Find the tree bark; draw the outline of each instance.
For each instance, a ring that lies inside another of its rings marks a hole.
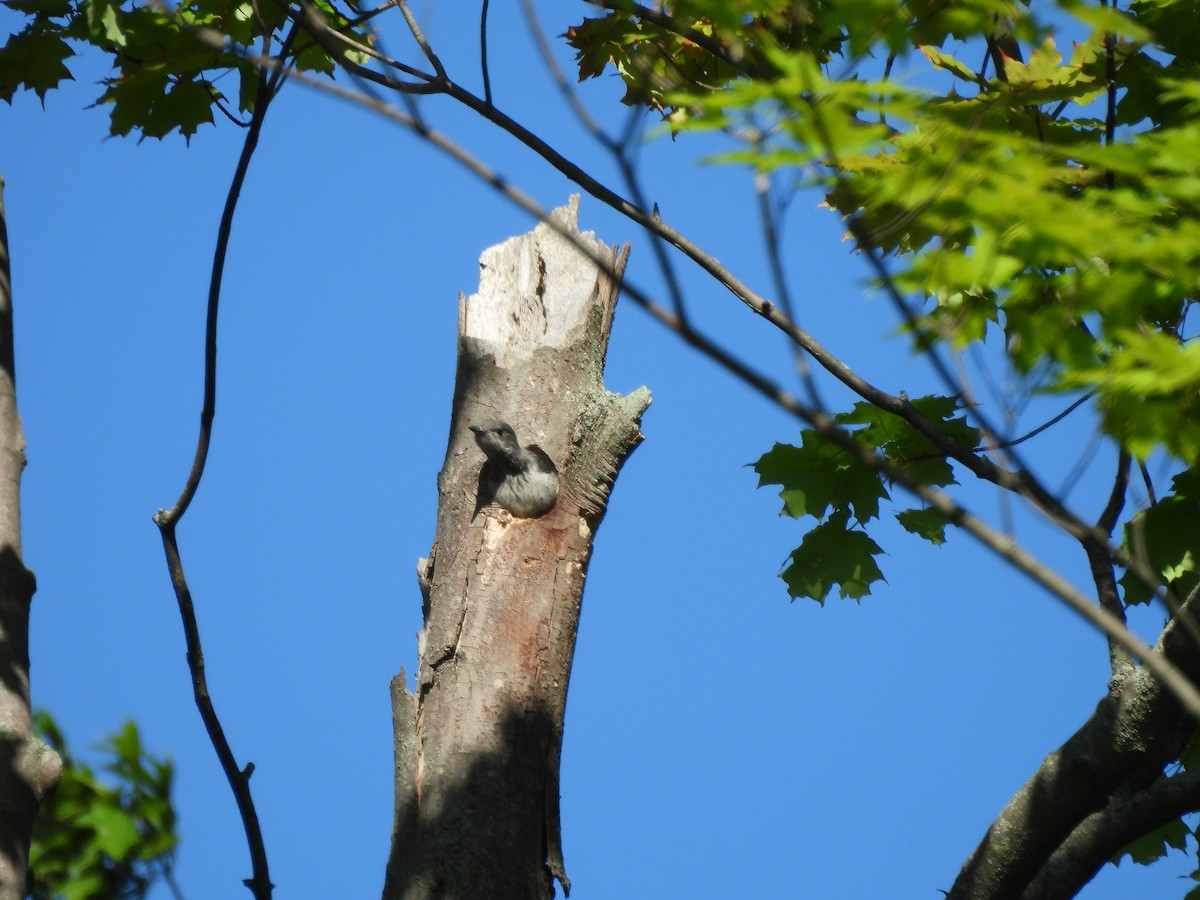
[[[1186,771],[1181,774],[1155,781],[1150,786],[1131,791],[1128,797],[1115,796],[1103,810],[1087,817],[1053,853],[1022,895],[1022,900],[1047,900],[1076,895],[1097,873],[1099,869],[1118,856],[1129,844],[1176,819],[1200,808],[1200,771]]]
[[[2,178],[0,181],[0,900],[22,900],[26,895],[26,877],[31,833],[36,812],[43,796],[57,786],[63,768],[58,754],[34,736],[29,687],[28,628],[31,602],[35,587],[34,575],[22,564],[19,494],[21,474],[25,465],[24,438],[16,403],[11,282]]]
[[[651,400],[645,387],[623,397],[604,390],[602,371],[619,285],[564,234],[587,245],[619,279],[629,248],[610,248],[577,229],[577,196],[547,222],[482,254],[479,293],[460,300],[457,377],[448,450],[439,481],[438,522],[433,551],[417,565],[426,621],[418,641],[419,663],[415,694],[408,691],[403,670],[392,685],[396,741],[396,819],[384,893],[386,900],[550,898],[556,878],[569,893],[559,831],[559,764],[566,696],[585,576],[594,538],[618,469],[642,438],[638,421]],[[512,424],[522,445],[537,444],[557,466],[560,482],[557,506],[541,518],[517,518],[495,506],[476,508],[483,456],[467,426],[495,418]]]
[[[1165,766],[1178,759],[1197,724],[1144,667],[1128,665],[1111,680],[1108,693],[1085,724],[1045,760],[1034,775],[1008,803],[963,867],[947,900],[1006,900],[1016,898],[1071,896],[1120,849],[1118,838],[1127,843],[1184,812],[1200,809],[1200,791],[1165,791],[1156,786]],[[1156,648],[1194,682],[1200,683],[1200,656],[1186,627],[1176,618],[1165,628]],[[1197,605],[1189,601],[1179,615],[1195,618]],[[1129,830],[1142,822],[1147,826],[1139,834]],[[1124,821],[1113,821],[1114,811],[1121,812]]]

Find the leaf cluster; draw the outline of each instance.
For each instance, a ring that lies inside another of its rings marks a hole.
[[[677,97],[718,91],[746,75],[758,80],[773,77],[773,60],[763,51],[772,47],[818,47],[821,58],[827,60],[841,42],[836,36],[821,36],[809,5],[750,1],[735,3],[673,3],[669,16],[655,17],[633,3],[615,4],[604,17],[586,18],[566,31],[567,44],[575,49],[580,81],[600,76],[611,64],[627,89],[623,103],[647,106],[667,115],[676,105]]]
[[[798,519],[809,515],[817,522],[793,552],[781,575],[792,598],[807,597],[823,603],[835,584],[841,597],[859,600],[870,593],[873,584],[885,578],[875,558],[884,552],[866,530],[880,516],[880,501],[891,499],[889,479],[878,468],[870,466],[847,449],[823,439],[812,429],[803,430],[799,446],[778,444],[754,464],[760,485],[779,485],[784,515]],[[896,467],[928,484],[942,486],[956,483],[951,464],[930,439],[906,421],[863,401],[835,419],[855,440]],[[930,395],[911,401],[912,406],[945,435],[964,446],[975,447],[980,435],[964,418],[955,399]],[[904,528],[936,545],[944,542],[947,522],[939,511],[929,508],[908,508],[894,514]]]
[[[109,777],[106,781],[69,753],[64,737],[48,712],[36,713],[35,724],[40,737],[57,750],[64,762],[63,774],[58,789],[43,800],[34,829],[29,865],[30,879],[29,896],[35,900],[136,900],[145,896],[155,880],[170,870],[177,843],[175,813],[171,803],[173,767],[169,760],[152,756],[144,748],[134,722],[127,722],[119,732],[105,739],[98,748],[107,757],[101,771]]]
[[[188,140],[204,124],[213,124],[215,108],[237,123],[246,124],[236,116],[253,112],[260,75],[258,65],[246,58],[257,41],[261,55],[286,54],[282,61],[299,69],[333,75],[336,62],[307,35],[288,42],[279,35],[295,14],[287,5],[267,0],[192,0],[166,12],[162,8],[111,0],[2,0],[10,8],[30,18],[0,49],[0,99],[10,102],[17,89],[33,90],[43,101],[47,92],[72,77],[68,64],[77,46],[90,45],[112,59],[113,73],[104,79],[97,103],[110,105],[111,134],[161,138],[176,131]],[[372,36],[325,0],[313,4],[334,29],[368,45]],[[221,87],[236,78],[236,98],[230,98]]]

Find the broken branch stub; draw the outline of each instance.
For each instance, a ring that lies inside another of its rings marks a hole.
[[[398,676],[392,690],[396,735],[396,824],[384,898],[550,898],[555,878],[570,888],[562,862],[558,808],[558,772],[566,696],[586,567],[616,473],[642,437],[638,424],[651,398],[645,387],[623,396],[607,392],[602,379],[607,343],[628,248],[611,248],[577,228],[578,196],[554,212],[551,220],[482,254],[479,292],[460,299],[458,367],[448,451],[438,480],[440,500],[433,552],[417,566],[425,611],[415,695]],[[558,472],[558,503],[541,517],[521,518],[494,504],[479,505],[480,473],[485,457],[470,428],[494,442],[503,423],[511,425],[521,446],[533,445],[548,457]],[[607,264],[602,269],[573,243],[579,240]]]

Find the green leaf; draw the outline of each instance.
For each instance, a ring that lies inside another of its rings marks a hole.
[[[809,531],[798,548],[791,554],[790,561],[781,574],[793,598],[809,597],[822,604],[834,585],[838,585],[841,598],[851,597],[856,601],[869,594],[874,583],[885,579],[873,557],[884,552],[864,531],[847,529],[848,514],[838,513]]]
[[[780,495],[784,502],[784,513],[794,518],[811,515],[818,519],[824,518],[828,509],[852,509],[857,520],[865,522],[878,516],[880,499],[886,499],[889,495],[878,473],[836,445],[820,439],[813,431],[802,432],[802,445],[798,447],[778,443],[753,465],[760,477],[759,486],[774,484],[783,486]]]
[[[329,75],[333,75],[335,68],[335,64],[332,58],[319,46],[313,44],[307,46],[296,54],[296,67],[302,71],[313,71]]]
[[[1050,82],[1060,77],[1059,67],[1062,61],[1062,55],[1057,49],[1052,38],[1047,38],[1044,44],[1032,52],[1028,64],[1009,58],[1004,61],[1007,80],[1010,84]]]
[[[102,45],[109,43],[118,47],[125,47],[126,40],[118,19],[120,0],[87,0],[84,7],[88,26],[94,39]]]
[[[9,103],[18,88],[32,89],[43,101],[47,91],[56,87],[61,81],[73,79],[63,61],[73,55],[74,51],[59,36],[27,30],[11,35],[0,52],[0,98]]]
[[[149,121],[153,107],[165,94],[168,83],[168,76],[164,69],[145,67],[135,74],[130,74],[112,83],[100,99],[100,103],[112,103],[110,131],[115,135],[123,135]]]
[[[1186,850],[1187,839],[1193,832],[1181,819],[1175,819],[1125,846],[1113,860],[1115,865],[1126,855],[1139,865],[1148,865],[1168,855],[1170,849]]]
[[[94,803],[79,819],[80,824],[90,827],[95,833],[95,845],[107,856],[119,860],[124,859],[141,841],[135,822],[119,804],[119,798],[114,794],[111,799],[104,799]]]
[[[1135,559],[1141,561],[1168,583],[1178,598],[1187,597],[1200,583],[1200,469],[1192,468],[1181,473],[1173,479],[1173,493],[1137,515],[1125,526],[1123,548]],[[1151,592],[1134,573],[1128,571],[1120,578],[1126,604],[1138,604],[1151,600]]]
[[[1193,731],[1189,739],[1184,751],[1181,755],[1179,761],[1184,769],[1193,769],[1200,765],[1200,731]]]
[[[905,420],[865,402],[855,404],[851,412],[837,415],[837,424],[866,426],[855,433],[858,439],[869,446],[877,447],[890,461],[902,467],[913,476],[930,485],[943,486],[955,483],[952,468],[945,455],[926,436]],[[910,400],[910,405],[944,435],[964,448],[974,449],[981,439],[978,430],[970,426],[963,415],[958,414],[959,402],[953,398],[933,395]]]
[[[206,81],[179,81],[174,84],[168,93],[155,104],[152,117],[143,127],[144,134],[151,137],[162,137],[177,129],[186,139],[195,134],[199,125],[213,122],[212,107],[216,94]]]
[[[940,512],[932,507],[924,509],[909,509],[896,514],[897,521],[908,531],[919,536],[935,545],[941,545],[946,541],[945,532],[948,522]]]
[[[238,66],[239,84],[239,108],[242,112],[253,113],[257,99],[259,84],[259,70],[254,66],[248,63],[243,63]]]
[[[108,748],[119,763],[137,762],[143,753],[137,728],[132,721],[127,721],[119,733],[109,737],[102,746]]]
[[[922,52],[934,66],[947,70],[960,79],[973,84],[977,84],[979,80],[974,70],[954,57],[932,47],[920,47]]]
[[[1102,366],[1084,368],[1065,374],[1062,380],[1065,386],[1096,388],[1100,395],[1099,405],[1105,430],[1120,439],[1129,450],[1142,460],[1157,449],[1165,449],[1179,459],[1190,460],[1200,457],[1200,343],[1185,344],[1176,337],[1155,330],[1115,328],[1109,341],[1110,348]]]

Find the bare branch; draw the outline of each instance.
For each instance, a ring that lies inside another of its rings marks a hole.
[[[617,166],[635,205],[643,209],[650,207],[628,150],[633,128],[637,122],[638,109],[631,108],[626,130],[620,140],[613,139],[601,129],[582,104],[557,63],[530,0],[521,0],[524,17],[547,70],[570,108],[580,123],[597,142],[609,152]],[[670,256],[666,253],[662,237],[649,230],[651,251],[665,283],[678,326],[675,330],[681,335],[690,328],[683,291]]]
[[[439,58],[427,41],[408,5],[407,0],[398,0],[398,5],[415,40],[433,67],[439,79],[443,80],[447,79],[446,71]]]
[[[1010,448],[1026,441],[1036,436],[1061,421],[1093,397],[1096,391],[1089,391],[1069,405],[1062,411],[1040,425],[1017,438],[1005,441],[997,445],[998,448]]]
[[[776,295],[787,317],[793,321],[797,319],[782,259],[780,232],[770,195],[771,176],[764,172],[756,172],[754,178],[768,262]],[[794,362],[802,382],[806,388],[810,403],[817,409],[824,407],[804,351],[793,342],[792,346]]]
[[[1144,462],[1139,459],[1138,466],[1146,490],[1150,506],[1156,505],[1158,501],[1153,481]]]
[[[487,25],[489,6],[489,0],[482,0],[480,23],[480,57],[485,101],[490,105],[492,101],[491,85],[488,62],[488,48]]]
[[[1089,537],[1082,544],[1086,554],[1100,605],[1125,624],[1127,618],[1118,592],[1112,559],[1107,550],[1107,543]],[[1124,506],[1131,460],[1130,454],[1123,447],[1119,455],[1117,470],[1109,499],[1095,526],[1095,530],[1111,535]],[[1108,647],[1111,673],[1115,675],[1131,663],[1128,652],[1110,636],[1108,640]]]
[[[253,764],[239,768],[209,693],[199,626],[177,543],[176,526],[191,504],[203,476],[211,439],[216,406],[217,325],[220,293],[234,214],[250,161],[256,148],[266,112],[274,95],[267,68],[260,68],[255,107],[220,220],[209,288],[205,337],[204,382],[200,427],[192,467],[180,496],[171,510],[159,510],[154,519],[160,530],[168,570],[176,596],[183,627],[195,701],[208,734],[233,793],[243,823],[252,863],[252,877],[245,882],[257,900],[267,900],[272,894],[265,846],[249,785]]]
[[[443,89],[439,82],[443,75],[432,75],[384,55],[370,47],[358,42],[330,27],[320,10],[309,0],[298,0],[301,10],[292,17],[313,41],[341,65],[349,73],[401,93],[422,94],[438,93]],[[417,83],[401,81],[358,64],[347,57],[344,44],[402,73],[418,79]],[[196,33],[206,34],[209,42],[220,49],[237,52],[232,45],[227,45],[223,35],[213,29],[195,28]],[[397,0],[403,11],[407,11],[407,7]],[[414,19],[409,27],[417,27]]]
[[[559,66],[533,7],[532,0],[520,0],[524,19],[546,68],[563,97],[582,126],[599,142],[611,150],[615,149],[615,142],[610,139],[595,121],[579,98]]]

